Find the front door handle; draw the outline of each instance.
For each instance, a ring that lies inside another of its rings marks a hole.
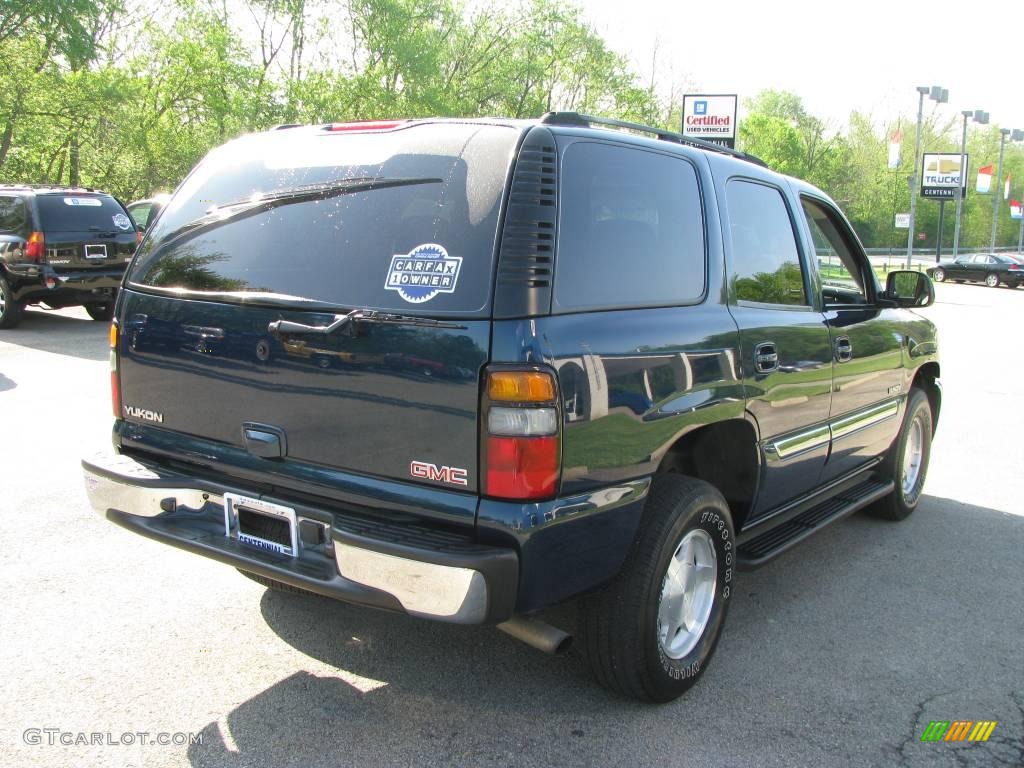
[[[835,358],[837,362],[847,362],[851,360],[853,356],[853,351],[852,344],[849,338],[844,335],[835,339]]]
[[[779,366],[779,359],[776,347],[774,342],[764,342],[757,345],[754,350],[754,365],[757,373],[769,373],[778,370]]]

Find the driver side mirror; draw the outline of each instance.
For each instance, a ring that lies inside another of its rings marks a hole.
[[[893,301],[900,307],[915,308],[921,308],[933,305],[935,298],[934,286],[930,278],[925,273],[906,270],[899,270],[888,273],[886,284],[886,289],[883,298]]]

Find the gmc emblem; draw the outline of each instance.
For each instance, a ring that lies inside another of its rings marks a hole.
[[[468,486],[467,470],[462,468],[443,466],[439,467],[431,463],[419,461],[410,461],[410,476],[453,485]]]

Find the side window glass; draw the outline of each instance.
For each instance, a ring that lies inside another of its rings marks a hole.
[[[151,210],[151,205],[147,204],[137,206],[129,207],[129,211],[136,224],[144,229],[148,226]]]
[[[732,251],[731,271],[737,300],[778,305],[808,305],[804,276],[792,223],[781,192],[776,188],[753,182],[734,180],[727,185],[727,195]]]
[[[0,231],[12,232],[21,229],[26,220],[26,210],[24,202],[21,198],[10,196],[0,197]]]
[[[821,202],[808,198],[801,198],[802,207],[813,240],[816,261],[821,275],[824,301],[825,305],[862,305],[868,303],[867,279],[865,271],[870,265],[865,265],[854,248],[852,237],[838,213]]]
[[[644,306],[663,306],[693,303],[703,297],[705,286],[705,252],[702,204],[694,165],[684,159],[650,151],[594,142],[575,142],[563,154],[560,199],[560,219],[554,285],[554,307],[559,311]]]

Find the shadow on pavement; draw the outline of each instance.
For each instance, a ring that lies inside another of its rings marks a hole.
[[[1024,675],[1018,659],[1023,630],[1024,517],[928,496],[913,517],[896,525],[855,514],[756,572],[741,574],[717,656],[700,683],[679,701],[660,707],[622,700],[595,685],[577,653],[549,658],[489,628],[455,627],[349,606],[324,599],[266,592],[260,604],[265,620],[283,641],[311,659],[311,664],[270,686],[203,729],[203,743],[188,748],[192,766],[425,764],[506,765],[654,765],[685,755],[687,764],[756,766],[830,764],[858,765],[1019,765],[1024,763]],[[986,717],[1000,722],[999,738],[983,745],[935,745],[919,741],[928,721]],[[260,664],[241,641],[230,664]],[[570,629],[575,609],[570,605],[548,619]]]
[[[16,388],[17,386],[16,382],[7,377],[0,373],[0,392],[5,391]]]
[[[90,360],[99,361],[108,359],[108,323],[79,318],[40,309],[27,310],[17,328],[0,332],[0,343],[7,344]]]

